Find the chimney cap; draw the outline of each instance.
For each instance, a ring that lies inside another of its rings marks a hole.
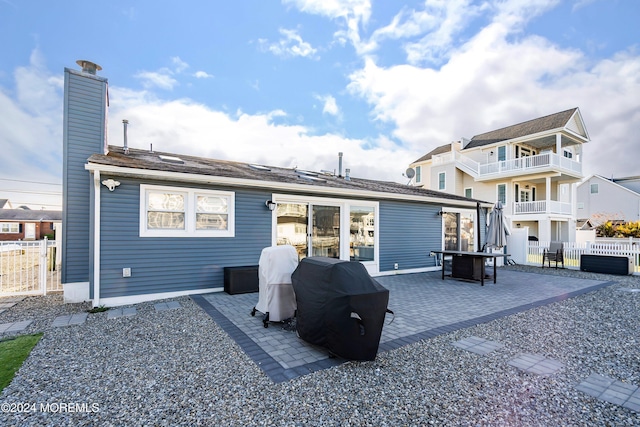
[[[87,60],[77,60],[76,62],[81,68],[82,66],[82,71],[91,74],[95,75],[97,70],[98,71],[102,70],[101,66],[97,64]]]

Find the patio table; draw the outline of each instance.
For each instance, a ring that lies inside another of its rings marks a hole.
[[[484,286],[485,268],[485,260],[489,258],[493,258],[493,280],[496,284],[497,269],[496,271],[496,258],[509,256],[511,254],[478,252],[446,250],[439,251],[431,251],[432,254],[443,254],[442,267],[442,281],[445,277],[444,255],[452,255],[452,277],[474,280],[479,280],[474,277],[475,268],[479,263],[480,273],[480,278],[481,286]]]

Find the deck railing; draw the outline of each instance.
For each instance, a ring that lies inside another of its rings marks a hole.
[[[516,214],[542,213],[565,214],[570,215],[572,212],[572,204],[556,201],[538,200],[540,201],[520,202],[514,202],[513,207],[513,213]]]
[[[482,164],[456,151],[433,155],[433,164],[443,164],[455,162],[464,169],[474,176],[479,177],[509,173],[532,173],[541,169],[550,167],[578,174],[582,174],[582,163],[551,152],[547,152],[541,154],[500,161],[496,161]]]

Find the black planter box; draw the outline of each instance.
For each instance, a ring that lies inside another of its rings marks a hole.
[[[259,292],[258,265],[254,266],[224,267],[224,291],[232,295],[237,294]]]

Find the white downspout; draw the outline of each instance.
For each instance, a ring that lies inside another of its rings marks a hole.
[[[95,169],[94,174],[94,240],[93,281],[93,285],[94,295],[92,303],[93,307],[98,307],[100,302],[100,171]]]

